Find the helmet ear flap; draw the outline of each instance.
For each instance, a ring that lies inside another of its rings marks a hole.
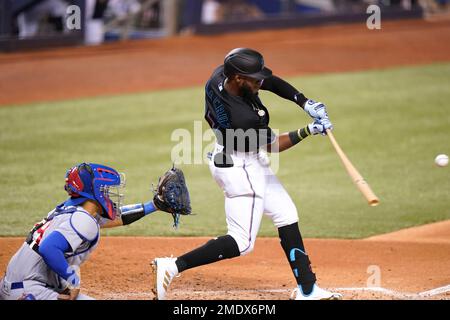
[[[65,181],[66,182],[64,188],[66,192],[67,192],[70,197],[77,197],[79,196],[76,192],[75,193],[73,189],[72,191],[72,187],[69,184],[69,178],[66,178]]]
[[[86,163],[83,163],[71,168],[67,171],[65,180],[65,184],[64,188],[68,195],[72,197],[80,197],[81,195],[85,196],[85,192],[86,193],[92,194],[92,183],[94,176],[92,168]]]

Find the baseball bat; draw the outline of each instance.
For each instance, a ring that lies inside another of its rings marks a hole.
[[[370,206],[377,206],[379,203],[379,199],[374,193],[369,185],[364,179],[348,158],[340,147],[331,131],[328,128],[326,131],[329,138],[332,144],[340,158],[343,164],[349,175],[360,191],[364,196],[367,200]]]

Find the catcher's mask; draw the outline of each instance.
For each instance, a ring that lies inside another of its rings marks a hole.
[[[125,176],[119,173],[113,168],[98,164],[88,163],[82,163],[70,169],[66,174],[65,183],[65,189],[71,198],[70,205],[78,205],[89,199],[96,201],[100,204],[102,209],[101,216],[113,220],[121,213],[119,209],[122,205],[123,195],[120,191],[125,185]]]
[[[225,76],[230,77],[236,74],[249,77],[258,80],[262,80],[271,76],[272,75],[272,71],[264,65],[264,59],[262,55],[258,52],[252,49],[246,48],[237,48],[230,51],[226,56],[224,60],[224,72]]]

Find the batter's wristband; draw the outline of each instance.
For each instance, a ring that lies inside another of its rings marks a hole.
[[[311,134],[307,125],[305,128],[303,128],[293,131],[289,132],[289,137],[292,144],[293,145],[297,144],[298,143],[307,137]]]
[[[310,134],[311,136],[311,133],[308,126],[306,126],[306,127],[299,130],[298,129],[299,135],[300,136],[302,140],[309,136]]]

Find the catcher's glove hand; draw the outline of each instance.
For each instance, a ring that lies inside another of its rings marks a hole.
[[[154,204],[158,209],[172,214],[174,221],[174,228],[178,227],[180,215],[187,215],[191,214],[190,198],[189,193],[182,170],[174,167],[172,167],[159,178],[158,184],[154,192],[155,194],[153,200]]]

